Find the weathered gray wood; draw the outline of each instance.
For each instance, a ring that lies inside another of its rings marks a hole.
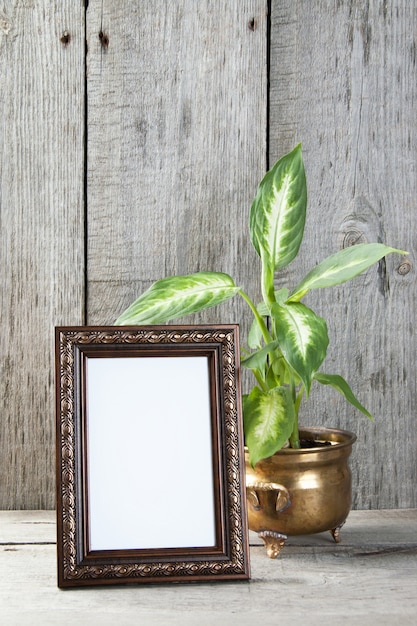
[[[125,308],[156,279],[173,274],[183,274],[200,270],[217,270],[229,273],[257,299],[259,292],[254,266],[257,262],[247,236],[249,208],[259,179],[265,171],[266,147],[266,24],[267,1],[263,0],[170,1],[124,2],[123,9],[109,0],[89,3],[88,17],[88,323],[112,323]],[[246,305],[236,300],[192,319],[196,321],[241,322]]]
[[[11,510],[7,511],[0,511],[0,545],[9,545],[11,541],[16,544],[47,544],[56,543],[56,515],[55,511],[49,510],[38,511],[34,510],[26,510],[23,512],[19,510]]]
[[[363,402],[376,417],[374,425],[362,418],[334,392],[324,389],[312,393],[310,408],[302,421],[345,427],[359,434],[352,463],[354,474],[354,506],[358,508],[412,507],[417,505],[417,445],[415,360],[417,351],[417,336],[413,329],[416,305],[415,238],[417,219],[415,200],[417,193],[416,160],[417,147],[416,120],[417,82],[415,58],[415,35],[417,24],[416,3],[399,0],[386,3],[355,0],[310,2],[306,0],[272,0],[270,156],[272,161],[296,143],[302,140],[309,187],[309,209],[305,240],[300,258],[282,277],[293,284],[308,270],[327,255],[347,245],[361,241],[382,241],[409,251],[409,261],[394,255],[347,286],[312,294],[306,301],[329,321],[331,347],[324,371],[338,371],[347,378]]]
[[[307,623],[313,626],[324,624],[348,624],[367,626],[374,621],[383,626],[399,625],[414,626],[417,607],[417,510],[399,511],[352,511],[345,528],[342,544],[335,545],[325,536],[292,538],[277,560],[268,560],[262,547],[253,545],[251,549],[252,578],[249,582],[220,584],[129,586],[59,591],[56,585],[56,556],[53,512],[0,512],[0,604],[2,608],[2,621],[9,626],[71,624],[78,623],[99,623],[106,626],[117,622],[125,626],[141,623],[160,626],[224,624],[250,626],[255,622],[273,626]]]
[[[52,508],[54,504],[54,458],[53,329],[56,324],[82,322],[83,311],[84,272],[83,215],[84,10],[81,2],[66,0],[51,4],[6,0],[0,7],[0,209],[1,213],[0,244],[0,358],[1,362],[0,433],[0,508]]]
[[[342,544],[343,548],[363,546],[370,550],[376,546],[388,548],[396,546],[400,548],[412,543],[417,543],[417,509],[402,509],[400,510],[385,510],[360,512],[355,510],[351,511],[347,521],[341,532]],[[31,510],[22,511],[16,510],[0,511],[0,544],[8,544],[12,541],[19,544],[56,543],[56,512],[52,510],[45,510],[41,511]],[[312,548],[320,546],[336,550],[340,546],[336,547],[330,533],[326,532],[313,535],[289,537],[286,544],[284,554],[290,546],[308,548]],[[255,532],[249,531],[250,546],[263,546],[262,541]]]
[[[415,39],[417,12],[414,3],[403,0],[389,2],[272,0],[270,124],[270,162],[302,139],[310,191],[309,218],[301,257],[282,277],[294,281],[326,255],[355,240],[382,240],[409,250],[411,266],[394,257],[345,288],[310,295],[308,302],[324,315],[334,314],[330,324],[332,347],[326,369],[342,372],[377,418],[374,425],[361,418],[333,392],[316,390],[312,394],[312,413],[324,403],[324,422],[354,429],[360,436],[353,459],[355,508],[416,506],[417,450],[414,314],[415,296],[414,250],[416,179],[416,98]],[[88,323],[111,323],[125,306],[159,276],[216,268],[230,273],[257,299],[258,261],[247,239],[247,215],[257,182],[264,171],[266,143],[266,0],[166,1],[112,3],[108,0],[90,0],[88,11],[88,205]],[[6,508],[53,507],[54,501],[53,325],[82,323],[84,307],[84,6],[64,0],[49,8],[28,0],[6,0],[0,8],[0,209],[1,359],[0,416],[0,506]],[[244,304],[236,300],[195,319],[201,321],[243,321],[243,332],[248,327]],[[303,420],[312,423],[323,422],[323,414]]]

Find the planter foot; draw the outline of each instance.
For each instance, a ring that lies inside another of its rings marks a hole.
[[[281,550],[285,543],[287,536],[274,531],[262,531],[257,534],[263,540],[266,550],[267,554],[269,558],[277,558]]]
[[[341,542],[340,531],[343,526],[345,522],[344,522],[335,528],[330,530],[330,532],[332,535],[335,542],[335,543],[339,543]]]

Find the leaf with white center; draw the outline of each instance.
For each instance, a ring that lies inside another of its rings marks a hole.
[[[359,401],[354,394],[352,390],[349,385],[343,377],[339,375],[335,375],[319,373],[316,373],[314,377],[320,384],[327,385],[331,386],[344,396],[346,400],[370,419],[373,420],[372,416],[367,410]]]
[[[348,281],[360,274],[382,258],[391,253],[407,254],[406,252],[387,246],[381,243],[372,243],[368,244],[364,243],[348,247],[328,257],[309,272],[290,295],[289,301],[294,302],[299,301],[309,290],[337,285]]]
[[[272,308],[272,316],[276,337],[285,358],[304,384],[308,395],[313,377],[325,358],[329,341],[325,319],[318,316],[310,309],[302,303],[288,303],[284,305],[275,304]]]
[[[300,143],[294,150],[280,159],[265,176],[258,187],[257,193],[251,207],[249,228],[252,244],[264,263],[268,266],[272,273],[289,264],[297,254],[302,240],[305,222],[307,196],[305,175]]]
[[[156,282],[146,291],[116,320],[115,325],[121,325],[162,324],[166,322],[219,304],[234,296],[239,290],[231,277],[224,273],[210,272],[201,272],[182,276],[175,276],[162,279]]]
[[[261,459],[269,457],[281,448],[289,438],[293,429],[295,418],[294,407],[289,389],[285,387],[277,387],[268,391],[261,391],[258,387],[254,387],[249,395],[243,396],[243,412],[245,436],[245,442],[249,450],[250,461],[253,466]]]

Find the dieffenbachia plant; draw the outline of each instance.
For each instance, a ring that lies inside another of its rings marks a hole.
[[[249,394],[243,396],[243,409],[245,440],[252,464],[275,453],[288,442],[291,447],[299,448],[298,415],[301,401],[304,395],[308,397],[313,382],[330,385],[337,390],[357,409],[371,419],[370,414],[355,396],[348,384],[341,376],[318,372],[325,358],[329,341],[326,322],[300,301],[310,290],[337,285],[350,280],[390,253],[406,253],[380,243],[360,244],[346,248],[327,258],[312,269],[291,292],[286,287],[275,292],[274,281],[277,272],[288,265],[297,255],[302,241],[306,216],[307,192],[301,144],[275,163],[260,183],[250,211],[249,229],[251,241],[261,260],[261,282],[263,301],[257,306],[229,275],[217,272],[200,272],[188,275],[168,277],[157,281],[134,302],[116,321],[116,325],[160,324],[219,304],[238,294],[244,299],[255,317],[248,337],[248,349],[241,364],[250,369],[257,382]]]

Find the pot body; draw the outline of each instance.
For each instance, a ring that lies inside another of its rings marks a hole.
[[[272,456],[257,463],[255,469],[251,467],[246,452],[246,473],[249,528],[257,532],[272,531],[286,535],[312,534],[339,528],[346,519],[351,507],[351,474],[348,462],[356,436],[348,431],[320,428],[300,428],[300,438],[313,439],[317,441],[330,441],[332,445],[305,449],[282,449]]]

